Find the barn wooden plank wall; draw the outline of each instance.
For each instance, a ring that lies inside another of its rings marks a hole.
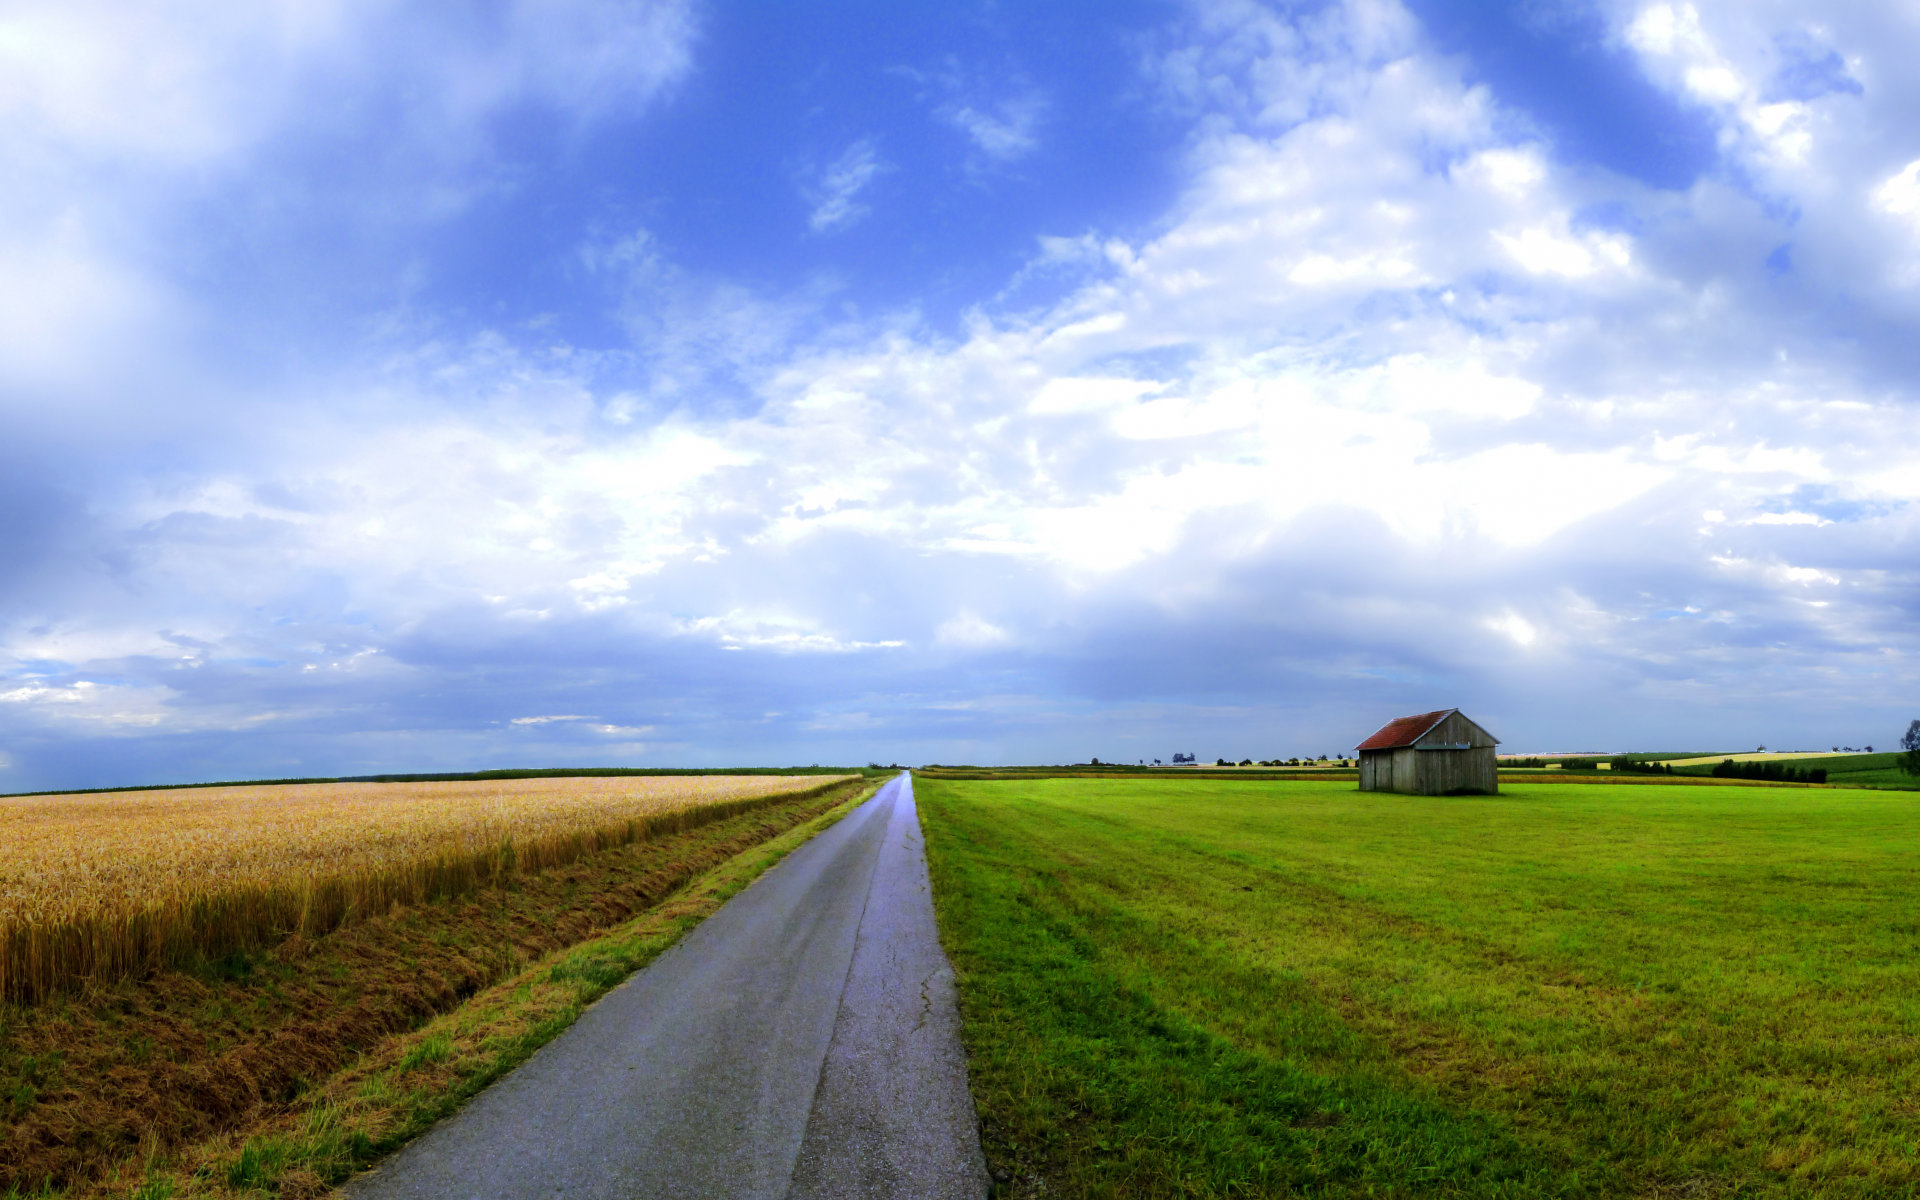
[[[1455,710],[1410,746],[1360,753],[1359,789],[1433,795],[1467,789],[1493,793],[1498,791],[1496,740]]]

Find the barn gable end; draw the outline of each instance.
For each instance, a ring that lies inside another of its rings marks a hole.
[[[1455,708],[1399,718],[1387,724],[1359,745],[1360,790],[1432,795],[1471,791],[1497,793],[1497,739]]]

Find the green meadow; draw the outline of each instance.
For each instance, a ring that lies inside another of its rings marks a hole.
[[[959,978],[971,1075],[999,1196],[1898,1196],[1920,1192],[1920,799],[1912,792],[1757,787],[1506,784],[1500,796],[1431,798],[1359,793],[1347,782],[1144,779],[916,780],[942,932]]]

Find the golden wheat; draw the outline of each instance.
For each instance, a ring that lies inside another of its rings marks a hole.
[[[0,997],[31,1001],[77,979],[128,975],[258,945],[291,932],[322,933],[357,917],[468,890],[572,859],[591,850],[687,829],[787,796],[840,783],[845,777],[681,776],[523,779],[451,782],[258,786],[0,799]]]

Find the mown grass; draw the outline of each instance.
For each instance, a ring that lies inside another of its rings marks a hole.
[[[1421,798],[1357,792],[1342,783],[1062,780],[916,783],[943,934],[959,976],[973,1087],[1002,1195],[1890,1196],[1920,1191],[1920,801],[1901,793],[1802,789],[1508,784],[1498,797]]]

